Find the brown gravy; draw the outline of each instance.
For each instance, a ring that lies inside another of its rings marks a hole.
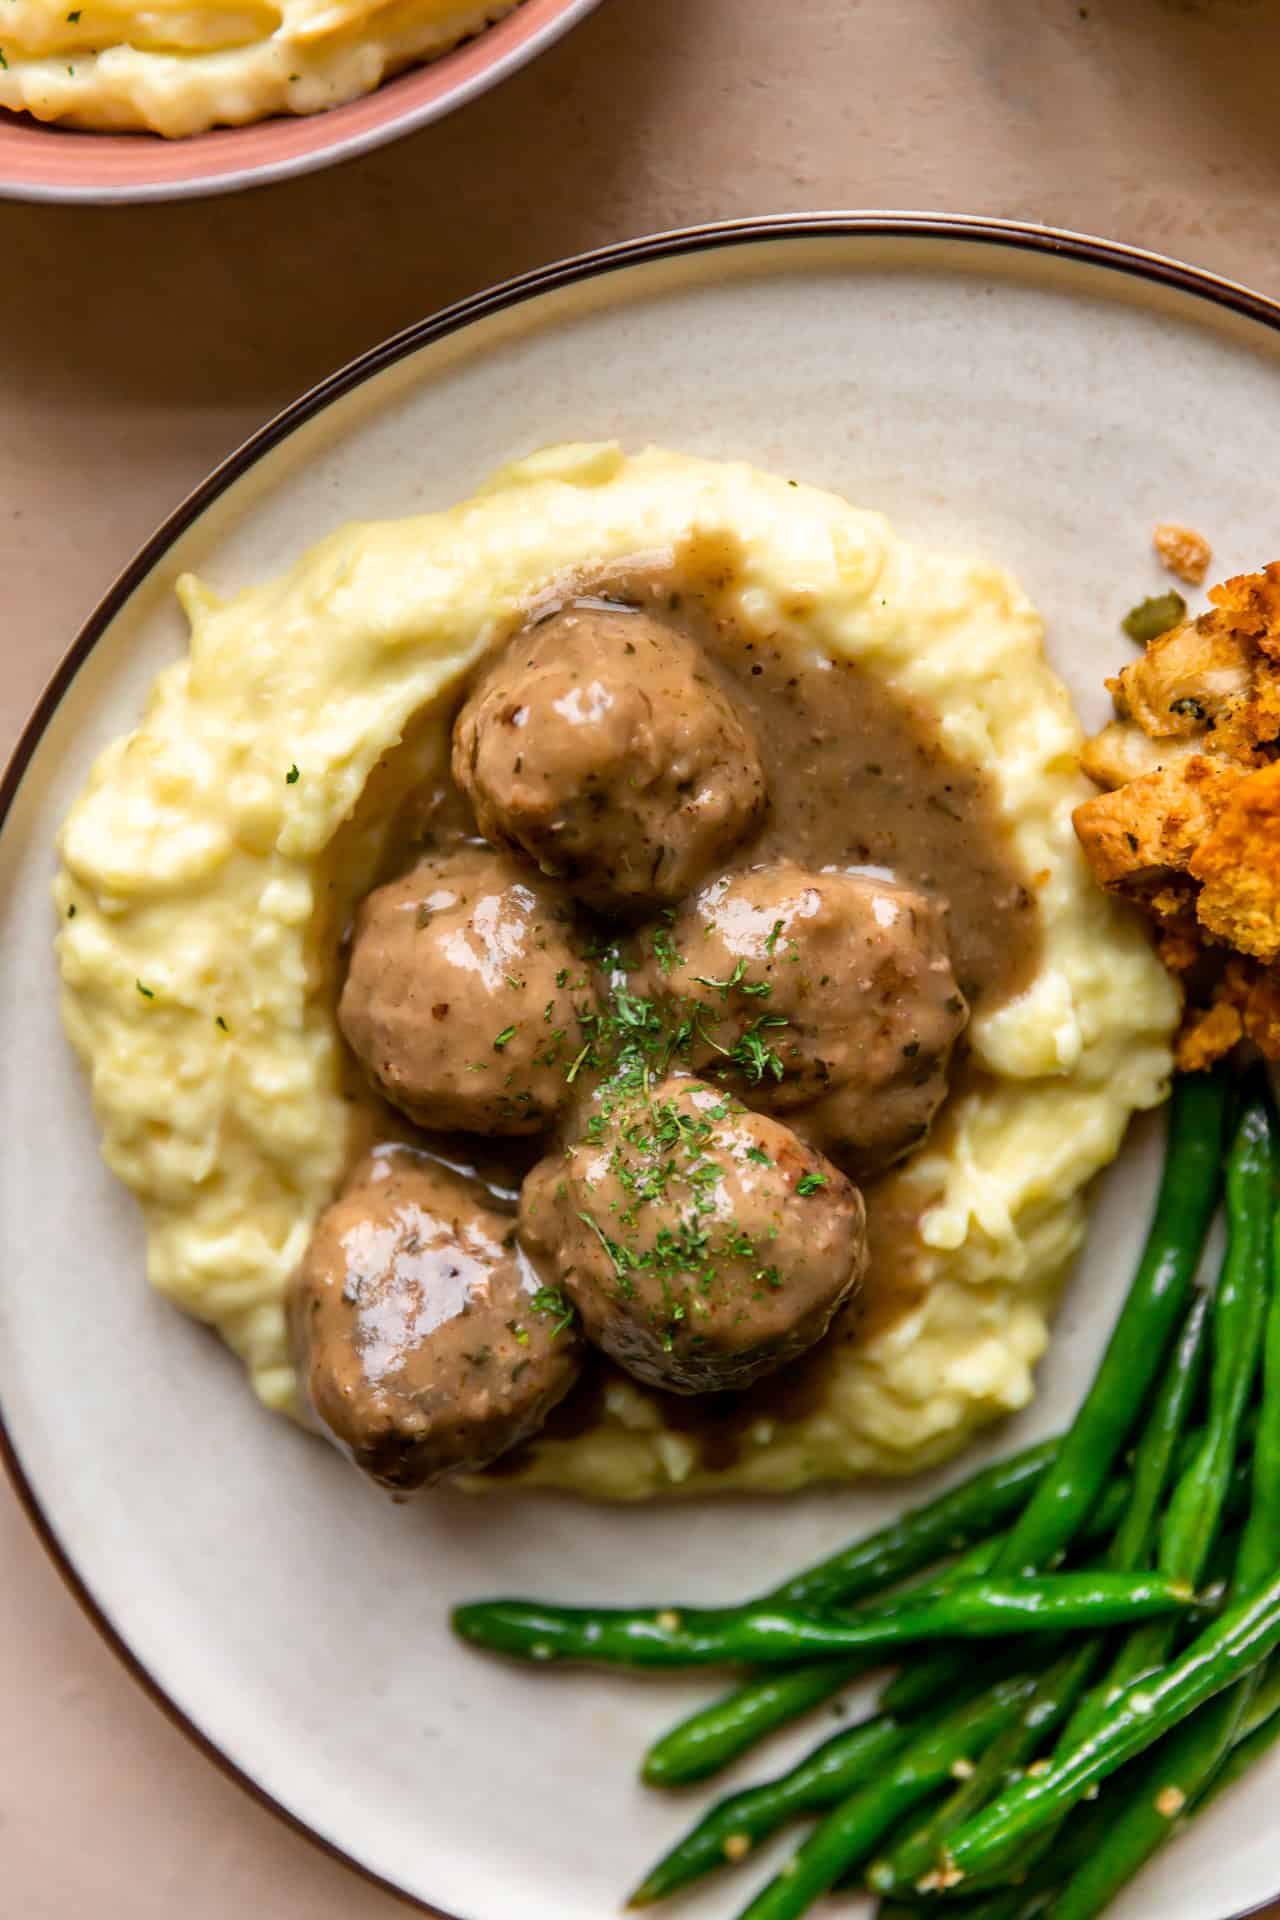
[[[828,658],[804,641],[801,595],[787,635],[752,631],[720,610],[736,569],[733,553],[724,547],[687,551],[673,568],[621,567],[539,603],[534,619],[572,600],[595,599],[643,608],[679,628],[703,649],[724,686],[755,723],[770,786],[771,810],[761,833],[735,851],[733,864],[753,864],[786,855],[807,865],[882,868],[949,901],[952,964],[971,1009],[1001,1003],[1019,992],[1036,970],[1040,948],[1040,918],[987,775],[952,758],[931,715],[854,662]],[[840,1346],[860,1343],[898,1320],[921,1296],[915,1228],[927,1196],[897,1168],[865,1189],[872,1263],[858,1300],[840,1313],[826,1339],[802,1360],[744,1392],[693,1397],[662,1394],[631,1380],[630,1389],[660,1401],[665,1423],[698,1438],[701,1466],[714,1470],[731,1466],[756,1422],[797,1420],[820,1401]],[[379,1139],[411,1139],[459,1170],[474,1171],[497,1206],[514,1212],[519,1183],[542,1149],[541,1143],[424,1135],[374,1094],[354,1060],[347,1056],[343,1092],[352,1104],[351,1161]],[[427,847],[455,842],[476,830],[437,750],[422,763],[429,777],[406,789],[379,881],[415,862]],[[579,1382],[546,1424],[549,1437],[570,1438],[598,1423],[613,1366],[593,1352]],[[933,1133],[945,1130],[954,1092],[979,1080],[960,1043],[947,1101]],[[494,1476],[517,1473],[527,1455],[522,1448],[486,1470]]]

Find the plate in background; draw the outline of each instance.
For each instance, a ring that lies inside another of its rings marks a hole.
[[[910,538],[987,550],[1017,573],[1048,618],[1050,655],[1091,725],[1107,710],[1101,679],[1123,656],[1119,614],[1165,581],[1149,550],[1154,521],[1177,517],[1211,536],[1217,578],[1273,556],[1274,505],[1247,452],[1280,439],[1280,308],[1193,271],[1105,244],[993,223],[923,217],[837,215],[737,224],[633,243],[535,274],[407,331],[300,401],[220,469],[141,553],[90,623],[32,721],[1,793],[0,904],[8,931],[6,990],[0,1006],[0,1209],[8,1258],[0,1272],[0,1394],[16,1482],[70,1583],[146,1682],[224,1764],[323,1842],[394,1888],[463,1920],[600,1920],[688,1820],[691,1803],[639,1791],[634,1766],[645,1744],[714,1682],[514,1670],[457,1649],[444,1627],[450,1602],[505,1588],[611,1601],[734,1597],[896,1512],[944,1479],[776,1499],[609,1511],[557,1497],[435,1495],[407,1509],[386,1504],[326,1448],[257,1409],[231,1356],[145,1288],[135,1207],[101,1167],[84,1084],[58,1029],[48,890],[55,828],[98,749],[136,718],[150,677],[184,645],[172,582],[193,566],[224,591],[273,573],[342,518],[415,513],[462,498],[498,463],[556,438],[650,439],[797,474],[887,512]],[[1091,1371],[1140,1240],[1158,1158],[1158,1126],[1145,1123],[1099,1188],[1089,1245],[1067,1296],[1034,1409],[971,1453],[954,1474],[1064,1423]],[[1114,1909],[1118,1920],[1225,1920],[1280,1888],[1279,1758],[1229,1795]],[[732,1915],[768,1868],[763,1860],[682,1905],[690,1920]],[[770,1750],[769,1770],[813,1731]]]
[[[326,112],[304,116],[277,116],[242,127],[222,128],[172,141],[148,132],[99,133],[43,123],[28,115],[0,110],[0,196],[24,200],[110,204],[139,201],[196,198],[262,185],[320,169],[376,148],[443,117],[525,65],[599,4],[599,0],[525,0],[514,12],[437,60],[410,68],[360,98]]]

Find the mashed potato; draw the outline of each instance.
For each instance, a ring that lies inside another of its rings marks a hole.
[[[107,749],[64,827],[57,890],[66,1029],[90,1071],[108,1164],[139,1196],[147,1222],[149,1278],[171,1300],[220,1329],[270,1407],[296,1409],[283,1306],[287,1282],[344,1167],[350,1123],[333,1012],[338,931],[375,872],[404,794],[445,758],[448,697],[480,655],[566,570],[672,551],[706,536],[735,543],[740,559],[728,606],[744,619],[852,659],[936,712],[949,751],[989,772],[1023,865],[1038,889],[1043,935],[1040,966],[1024,993],[974,1020],[970,1041],[984,1080],[953,1103],[949,1124],[903,1175],[925,1197],[919,1258],[930,1288],[918,1308],[841,1356],[818,1406],[757,1424],[738,1463],[712,1474],[642,1388],[619,1382],[587,1432],[539,1442],[519,1479],[617,1499],[707,1488],[782,1489],[871,1470],[910,1471],[950,1453],[983,1422],[1027,1402],[1058,1285],[1084,1233],[1083,1186],[1117,1151],[1129,1114],[1165,1096],[1178,997],[1136,924],[1090,883],[1070,818],[1088,788],[1076,768],[1081,736],[1064,690],[1042,660],[1040,620],[1009,576],[987,563],[909,548],[878,515],[747,467],[601,445],[558,447],[502,472],[473,500],[431,517],[337,531],[276,580],[224,603],[190,576],[178,588],[192,625],[191,655],[160,675],[140,729]]]
[[[5,0],[0,7],[0,107],[27,111],[42,120],[101,130],[149,130],[172,138],[254,121],[279,113],[313,114],[356,98],[408,65],[435,57],[513,10],[519,0],[144,0],[88,0],[70,11],[61,0]]]

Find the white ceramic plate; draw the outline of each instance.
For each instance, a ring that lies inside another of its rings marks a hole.
[[[398,1510],[368,1491],[331,1451],[256,1409],[232,1358],[146,1288],[134,1205],[100,1167],[85,1088],[58,1029],[48,892],[55,827],[100,746],[134,720],[150,677],[184,642],[171,583],[193,565],[225,591],[270,573],[341,518],[406,514],[460,498],[500,462],[549,440],[614,436],[749,460],[837,488],[925,540],[986,549],[1015,569],[1048,617],[1051,656],[1091,722],[1105,711],[1101,679],[1122,651],[1118,615],[1162,580],[1148,551],[1153,522],[1174,516],[1211,535],[1217,576],[1275,557],[1274,497],[1257,452],[1280,444],[1280,309],[1185,269],[1089,241],[969,221],[834,216],[715,229],[636,244],[534,276],[404,334],[297,405],[215,475],[138,558],[93,622],[37,714],[6,785],[0,887],[8,943],[0,1027],[1,1398],[18,1482],[73,1584],[152,1686],[228,1765],[319,1838],[410,1897],[466,1920],[602,1920],[692,1811],[634,1785],[640,1750],[710,1685],[515,1671],[458,1650],[444,1626],[450,1602],[501,1589],[607,1600],[735,1597],[893,1513],[924,1490],[878,1487],[774,1501],[610,1512],[559,1499],[438,1497]],[[1117,1919],[1223,1920],[1280,1889],[1279,1760],[1237,1789],[1116,1908]],[[1099,1349],[1143,1228],[1159,1129],[1143,1128],[1099,1190],[1088,1252],[1067,1296],[1036,1408],[982,1451],[1019,1445],[1068,1418]],[[765,1868],[760,1861],[680,1909],[703,1920],[733,1914]]]

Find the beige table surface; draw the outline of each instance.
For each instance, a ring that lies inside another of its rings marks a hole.
[[[1280,295],[1280,133],[1273,104],[1280,63],[1280,7],[1267,0],[689,0],[606,0],[600,12],[532,69],[444,124],[338,171],[218,203],[105,211],[0,205],[0,743],[6,751],[51,667],[113,574],[181,495],[265,416],[343,360],[449,300],[523,268],[618,237],[715,216],[841,206],[930,208],[1004,215],[1087,229],[1173,253]],[[5,1489],[0,1511],[0,1920],[223,1920],[229,1913],[292,1920],[378,1920],[404,1909],[285,1829],[216,1772],[137,1689],[77,1612]]]

